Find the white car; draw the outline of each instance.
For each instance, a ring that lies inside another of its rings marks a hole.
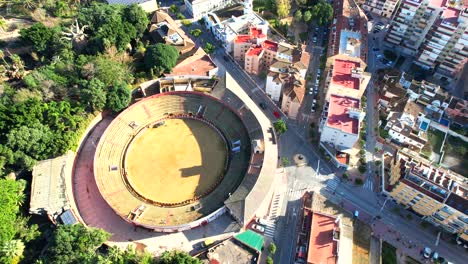
[[[424,258],[428,259],[429,258],[430,258],[432,251],[429,247],[425,247],[423,250],[423,254]]]
[[[381,54],[378,54],[375,56],[379,59],[385,57]]]
[[[309,95],[313,95],[313,90],[312,87],[309,91]]]
[[[263,226],[267,225],[267,221],[265,219],[261,218],[258,217],[258,219],[257,217],[255,221],[257,221],[255,222],[261,225],[265,225]]]
[[[257,224],[253,224],[252,227],[253,229],[259,232],[263,233],[265,230],[266,229],[262,226]]]

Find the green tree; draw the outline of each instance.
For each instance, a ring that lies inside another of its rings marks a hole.
[[[22,257],[25,248],[24,243],[20,240],[9,240],[11,241],[7,241],[1,245],[0,252],[0,262],[3,263],[18,263]]]
[[[94,258],[96,254],[95,251],[99,247],[110,237],[110,234],[101,229],[87,228],[80,224],[76,224],[74,225],[61,225],[54,231],[48,248],[45,255],[45,263],[67,264],[72,263],[93,263],[91,262],[87,262],[86,260]]]
[[[277,248],[275,244],[276,243],[271,242],[269,245],[268,250],[270,254],[274,255],[276,252]]]
[[[145,65],[147,69],[151,69],[158,75],[164,72],[170,72],[175,65],[179,56],[177,49],[172,46],[160,43],[148,46],[145,53],[144,60]]]
[[[287,130],[287,126],[284,120],[280,119],[280,120],[275,121],[273,124],[275,130],[278,134],[282,134],[286,132]]]
[[[280,18],[284,18],[288,16],[291,8],[290,1],[291,0],[276,0],[276,3],[277,13]]]
[[[202,262],[196,258],[191,257],[190,255],[185,252],[179,251],[167,251],[163,253],[159,259],[159,263],[164,264],[183,264],[181,263],[188,264],[201,264]]]
[[[295,0],[296,4],[299,6],[305,6],[307,4],[308,0]]]
[[[50,28],[41,23],[36,23],[28,28],[21,29],[19,33],[22,40],[28,44],[32,45],[33,50],[42,54],[43,55],[47,53],[51,53],[51,48],[52,50],[54,44],[59,38],[59,28]]]
[[[128,66],[124,64],[114,60],[105,54],[104,56],[100,56],[92,57],[89,62],[82,66],[80,71],[82,76],[87,79],[96,78],[103,82],[106,86],[110,86],[116,82],[122,82],[129,83],[133,81],[132,73]]]
[[[330,22],[333,17],[333,7],[328,3],[323,0],[321,0],[318,4],[314,5],[311,12],[312,14],[313,19],[317,22],[318,25],[324,25],[329,22]]]
[[[131,100],[131,93],[130,88],[127,84],[123,83],[116,83],[116,84],[109,88],[109,90],[107,94],[107,100],[106,107],[114,112],[119,112],[128,106]]]
[[[304,12],[303,16],[304,22],[308,22],[311,21],[312,17],[312,14],[310,10],[308,10]]]
[[[273,264],[274,263],[272,258],[269,256],[266,258],[266,264]]]
[[[149,20],[146,13],[139,5],[135,4],[131,4],[131,5],[126,6],[123,11],[123,20],[134,27],[136,31],[137,37],[141,37],[146,29],[147,29],[149,22]]]
[[[299,22],[302,21],[303,15],[302,16],[302,12],[301,10],[297,10],[294,15],[294,17],[295,21]]]
[[[170,4],[169,11],[172,12],[174,14],[178,13],[179,11],[179,7],[177,5],[173,4],[171,6]]]
[[[211,54],[213,53],[216,47],[212,44],[210,43],[206,43],[204,47],[203,48],[206,53]]]
[[[54,140],[54,133],[46,125],[36,122],[28,125],[24,125],[17,128],[11,129],[7,136],[7,146],[16,151],[19,151],[31,157],[32,159],[39,160],[48,158],[54,151],[54,149],[48,148]]]
[[[105,84],[98,79],[94,78],[88,81],[86,80],[81,81],[80,86],[80,98],[82,99],[82,103],[85,107],[91,111],[102,111],[106,104],[106,99]]]
[[[19,202],[21,198],[24,190],[25,185],[24,181],[17,181],[6,178],[0,180],[0,197],[2,197],[0,200],[0,246],[3,246],[5,243],[14,239],[16,232],[16,224],[17,215],[19,212]]]

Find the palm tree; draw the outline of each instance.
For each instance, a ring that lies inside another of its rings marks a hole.
[[[70,28],[62,32],[63,37],[61,38],[72,42],[73,47],[76,49],[80,49],[83,43],[87,38],[87,34],[85,33],[85,29],[87,29],[89,25],[84,25],[80,27],[80,26],[77,20],[75,20],[75,23],[70,26]]]
[[[12,241],[7,241],[2,244],[4,245],[0,248],[0,252],[3,257],[0,258],[0,261],[1,259],[3,263],[18,263],[21,258],[22,258],[25,247],[23,242],[20,240],[10,240]]]

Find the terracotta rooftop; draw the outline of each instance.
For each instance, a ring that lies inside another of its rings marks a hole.
[[[179,75],[190,75],[209,76],[209,72],[217,67],[215,63],[211,59],[202,48],[198,48],[196,52],[191,56],[182,61],[173,68],[171,73],[166,76]]]
[[[262,43],[263,48],[266,49],[276,52],[278,49],[278,43],[271,41],[267,40]]]
[[[290,77],[283,77],[286,78],[290,78],[286,81],[289,82],[285,85],[283,93],[284,95],[290,97],[292,101],[293,100],[297,98],[298,102],[302,103],[303,100],[305,95],[305,81],[301,80],[299,76],[295,74],[296,75],[294,75]],[[281,77],[281,75],[285,75],[288,76],[285,74],[280,74]]]
[[[252,46],[252,48],[251,46],[247,52],[246,51],[246,56],[256,56],[260,55],[260,54],[263,50],[263,48],[259,46]]]
[[[238,35],[235,40],[235,43],[246,43],[251,42],[249,41],[253,38],[249,35]]]
[[[349,108],[359,108],[360,100],[335,95],[331,95],[330,98],[328,114],[327,123],[328,126],[342,131],[348,133],[357,134],[359,126],[359,120],[355,118],[351,118],[349,115]]]
[[[334,230],[337,225],[335,222],[336,219],[333,217],[318,213],[313,212],[312,219],[310,235],[308,252],[307,263],[314,264],[329,264],[336,263],[337,247],[337,241],[333,241],[333,234]]]
[[[251,30],[251,36],[255,38],[265,38],[266,36],[267,35],[263,34],[261,29],[258,29],[254,27],[252,27]]]
[[[359,80],[360,79],[351,77],[351,70],[354,68],[358,68],[360,65],[360,63],[352,61],[348,61],[339,59],[336,59],[334,63],[331,83],[334,85],[342,86],[346,88],[359,90]]]
[[[452,8],[449,7],[444,10],[441,17],[443,20],[444,21],[455,24],[458,23],[458,17],[460,13],[460,10]]]

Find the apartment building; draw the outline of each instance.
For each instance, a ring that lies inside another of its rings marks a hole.
[[[362,5],[363,9],[371,12],[383,17],[390,18],[391,18],[394,11],[400,1],[401,0],[367,0]]]
[[[336,0],[338,1],[333,1],[334,15],[328,40],[329,39],[327,52],[327,56],[331,57],[338,54],[345,54],[354,57],[361,58],[362,62],[367,62],[367,36],[368,32],[367,25],[367,18],[361,8],[356,3],[354,0]]]
[[[283,82],[282,94],[281,109],[290,119],[296,119],[305,96],[306,89],[305,84],[306,86],[306,81],[302,78],[296,74],[289,77],[288,80]]]
[[[389,115],[387,119],[387,123],[384,129],[388,131],[390,139],[405,147],[418,151],[422,149],[427,142],[427,136],[425,131],[419,130],[416,124],[416,117],[406,112],[400,113],[393,112]]]
[[[402,0],[385,38],[386,46],[406,55],[415,57],[414,63],[426,69],[436,69],[435,76],[439,78],[447,78],[449,81],[456,77],[467,61],[468,53],[468,49],[467,45],[468,41],[467,29],[468,23],[468,12],[465,4],[463,0]]]
[[[266,37],[268,34],[269,27],[269,23],[260,16],[253,12],[247,8],[244,8],[244,14],[240,16],[232,16],[224,20],[220,19],[216,13],[210,12],[204,15],[203,19],[207,28],[214,36],[217,40],[221,42],[225,50],[230,53],[233,52],[233,43],[236,38],[240,35],[247,35],[251,34],[250,30],[253,27],[262,32]]]
[[[329,98],[331,94],[336,94],[353,98],[360,99],[364,93],[367,86],[371,78],[371,74],[363,71],[367,65],[360,58],[342,54],[339,54],[328,58],[326,66],[325,93],[325,99]]]
[[[468,186],[465,178],[449,170],[434,167],[425,163],[400,153],[399,152],[394,162],[399,166],[400,177],[395,184],[387,184],[385,189],[392,198],[398,203],[403,205],[412,210],[428,222],[440,227],[450,233],[464,236],[468,228]]]
[[[184,0],[185,5],[187,10],[192,17],[192,18],[196,19],[200,19],[201,18],[208,13],[216,11],[232,5],[236,2],[232,0],[219,0],[215,1],[209,0]]]
[[[352,148],[353,148],[359,137],[360,122],[364,119],[365,113],[360,108],[360,100],[358,99],[332,94],[326,104],[322,116],[322,121],[320,127],[321,132],[320,143],[327,143],[336,149],[343,152]]]
[[[451,120],[452,124],[454,124],[459,127],[463,128],[467,128],[468,126],[468,101],[466,100],[455,97],[451,97],[449,105],[445,109],[445,116],[449,118]]]

